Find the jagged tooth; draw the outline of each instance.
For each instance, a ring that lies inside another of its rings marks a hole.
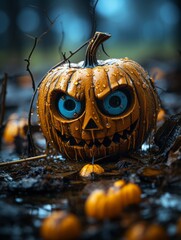
[[[81,139],[74,138],[77,144],[79,144],[81,141]]]
[[[104,140],[104,138],[103,138],[96,139],[100,142],[98,143],[101,143],[101,145]]]
[[[87,152],[89,148],[87,144],[86,143],[83,147],[85,152]]]
[[[93,140],[86,140],[86,144],[89,145],[92,141]]]
[[[123,131],[119,132],[120,137],[124,136],[123,135]]]
[[[70,146],[70,140],[68,140],[65,144],[65,146]]]
[[[113,140],[113,136],[108,136],[108,137],[110,140],[111,142]]]

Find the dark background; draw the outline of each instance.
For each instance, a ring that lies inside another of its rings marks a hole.
[[[39,37],[46,32],[48,33],[43,35],[37,45],[31,59],[31,68],[34,73],[38,72],[43,75],[47,70],[58,62],[62,57],[61,52],[66,52],[73,51],[91,37],[94,31],[103,31],[111,33],[112,37],[104,44],[107,52],[112,58],[128,57],[140,62],[148,62],[154,59],[164,62],[180,59],[180,28],[181,18],[179,1],[169,0],[154,0],[150,1],[140,0],[99,0],[94,15],[94,6],[97,1],[85,0],[8,0],[4,1],[0,1],[0,73],[8,72],[9,75],[23,73],[26,69],[26,64],[23,60],[28,57],[34,43],[34,38]],[[71,60],[76,61],[83,60],[84,49]],[[100,49],[98,58],[107,58]]]

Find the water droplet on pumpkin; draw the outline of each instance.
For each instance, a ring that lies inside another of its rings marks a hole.
[[[106,128],[110,128],[111,126],[112,125],[108,122],[107,124],[106,122]]]
[[[143,83],[142,86],[145,90],[147,87],[145,83]]]

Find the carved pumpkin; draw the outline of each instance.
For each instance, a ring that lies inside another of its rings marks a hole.
[[[96,52],[99,45],[111,36],[97,31],[89,43],[87,48],[85,61],[77,64],[71,63],[67,63],[49,71],[43,80],[40,86],[37,104],[41,128],[48,143],[53,145],[57,150],[69,159],[88,160],[92,158],[100,158],[117,153],[124,153],[139,148],[145,140],[150,132],[155,127],[159,105],[159,101],[150,77],[139,64],[127,58],[119,59],[110,59],[103,61],[96,59]]]

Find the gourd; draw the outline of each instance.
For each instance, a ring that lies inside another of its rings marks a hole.
[[[40,233],[43,239],[46,240],[57,240],[61,239],[68,240],[72,240],[79,239],[81,232],[81,224],[77,216],[71,213],[66,212],[61,210],[57,210],[53,212],[48,216],[48,217],[43,220],[40,230]]]
[[[86,200],[85,205],[85,212],[88,217],[94,218],[98,220],[111,219],[119,217],[121,212],[127,207],[139,204],[141,201],[141,190],[140,188],[137,184],[133,183],[127,183],[123,180],[118,180],[111,186],[106,190],[102,189],[96,189],[92,192],[90,194]]]
[[[127,58],[115,59],[108,59],[104,61],[97,60],[96,56],[97,48],[111,35],[97,31],[89,43],[86,52],[85,61],[78,63],[66,63],[51,70],[47,74],[40,85],[37,103],[38,114],[41,128],[47,142],[68,159],[83,160],[102,158],[109,155],[118,154],[123,154],[138,149],[142,144],[155,126],[159,107],[159,101],[152,80],[146,71],[136,62]]]

